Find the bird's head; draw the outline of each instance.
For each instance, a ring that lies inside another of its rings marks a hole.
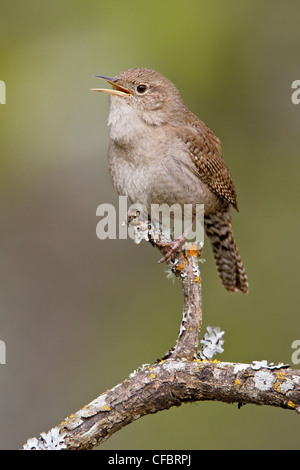
[[[110,94],[115,106],[123,106],[125,103],[137,113],[142,120],[151,125],[161,125],[166,123],[179,122],[183,117],[185,106],[175,85],[169,80],[154,70],[143,68],[133,68],[123,72],[114,78],[98,75],[96,77],[107,81],[113,88],[108,89],[104,88],[95,88],[91,90]]]

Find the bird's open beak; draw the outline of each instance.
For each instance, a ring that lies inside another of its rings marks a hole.
[[[116,83],[116,79],[104,76],[95,75],[96,79],[97,78],[103,79],[113,86],[113,89],[93,88],[92,87],[91,91],[95,91],[102,92],[114,95],[123,96],[125,96],[129,94],[132,94],[132,92],[124,87],[121,86]]]

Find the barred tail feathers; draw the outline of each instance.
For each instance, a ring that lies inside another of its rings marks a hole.
[[[224,286],[229,292],[233,292],[240,291],[244,293],[248,293],[248,282],[241,258],[233,236],[231,224],[231,217],[229,209],[220,211],[205,217],[205,230],[210,240],[212,247],[217,268],[219,275]]]

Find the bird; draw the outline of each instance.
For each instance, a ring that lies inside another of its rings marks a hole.
[[[133,204],[138,203],[148,207],[152,204],[204,204],[204,227],[211,244],[218,273],[222,283],[228,292],[248,292],[248,279],[233,235],[231,219],[231,208],[238,210],[236,190],[230,173],[221,154],[221,142],[209,127],[187,108],[175,84],[157,71],[147,68],[131,68],[113,77],[98,75],[94,76],[107,81],[113,88],[95,88],[91,90],[110,94],[111,99],[108,123],[110,134],[108,153],[109,169],[113,185],[119,195],[127,196]]]

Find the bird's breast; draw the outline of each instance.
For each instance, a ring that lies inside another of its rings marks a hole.
[[[173,138],[169,140],[158,132],[153,138],[150,145],[141,138],[136,146],[127,146],[121,145],[111,138],[109,150],[109,168],[114,186],[119,195],[127,196],[133,204],[137,203],[145,205],[149,213],[152,204],[169,204],[167,205],[180,204],[183,208],[183,204],[204,204],[205,213],[213,212],[220,202],[218,197],[203,183],[195,170],[187,149],[180,143],[176,143]]]

